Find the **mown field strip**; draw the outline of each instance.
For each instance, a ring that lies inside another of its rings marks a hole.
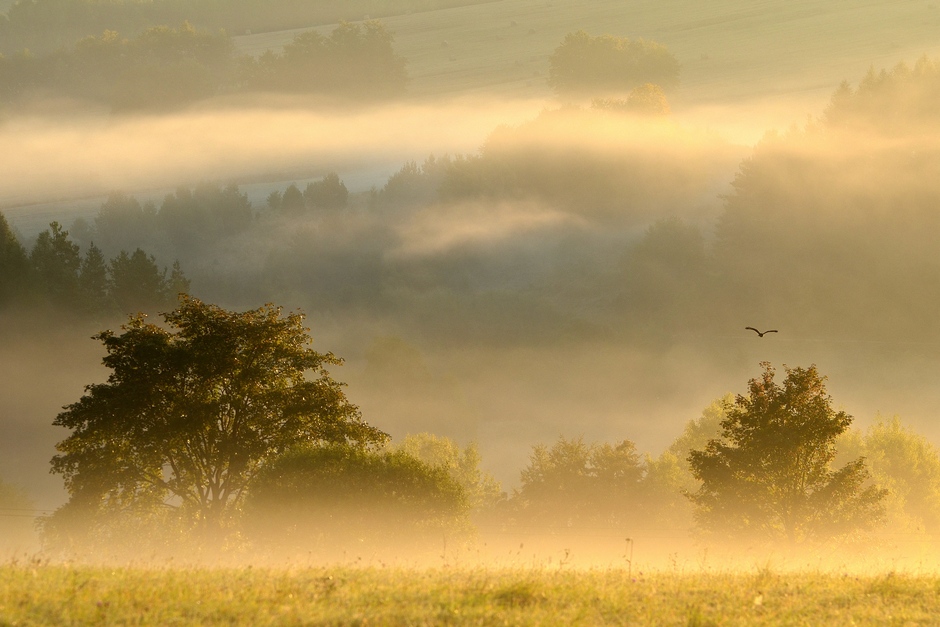
[[[274,625],[316,624],[321,625],[479,625],[483,624],[558,625],[930,625],[940,616],[940,578],[889,573],[864,576],[834,573],[776,573],[762,568],[750,572],[640,573],[623,570],[487,569],[308,568],[293,570],[239,569],[168,569],[8,566],[0,568],[0,624],[25,625],[104,624],[164,625]]]

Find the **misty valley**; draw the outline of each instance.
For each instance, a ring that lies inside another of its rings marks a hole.
[[[72,622],[574,624],[931,624],[940,610],[940,413],[940,112],[940,10],[926,2],[691,3],[554,0],[395,0],[292,2],[16,0],[0,7],[0,499],[0,623],[29,624]]]

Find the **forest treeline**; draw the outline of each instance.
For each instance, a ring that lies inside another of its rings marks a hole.
[[[116,112],[172,109],[217,95],[264,91],[311,94],[338,99],[372,100],[402,94],[407,80],[404,60],[393,52],[391,34],[376,20],[358,24],[342,23],[325,36],[313,31],[300,33],[278,53],[269,50],[259,58],[236,55],[231,37],[223,31],[200,30],[185,22],[177,28],[155,25],[128,39],[113,29],[80,39],[77,43],[45,54],[35,54],[27,49],[0,58],[0,103],[15,104],[43,98],[68,99],[98,103]]]
[[[224,302],[277,302],[288,294],[306,310],[357,310],[381,319],[407,310],[415,328],[400,331],[449,342],[557,343],[580,337],[615,338],[647,348],[726,332],[727,320],[768,320],[791,336],[863,341],[890,348],[892,341],[940,341],[940,324],[935,315],[940,268],[933,246],[940,234],[936,211],[940,190],[933,172],[940,159],[932,140],[937,118],[931,102],[940,82],[940,67],[925,57],[914,64],[867,74],[857,87],[841,86],[822,116],[805,127],[766,136],[740,165],[717,219],[704,221],[694,213],[716,176],[737,153],[730,148],[675,128],[667,117],[644,122],[644,132],[613,149],[591,138],[611,138],[610,128],[635,129],[631,115],[604,108],[567,108],[545,112],[531,122],[495,130],[477,154],[436,157],[408,163],[372,193],[350,194],[336,172],[302,189],[291,185],[271,193],[265,206],[253,206],[236,187],[206,183],[170,194],[159,208],[120,193],[112,194],[95,218],[68,226],[71,237],[85,251],[92,241],[109,257],[140,248],[165,261],[179,260],[201,296]],[[435,230],[482,220],[507,236],[432,246]]]
[[[284,0],[261,2],[241,0],[236,1],[202,0],[195,1],[159,0],[152,2],[125,0],[104,3],[91,0],[17,0],[4,15],[0,15],[0,53],[9,54],[28,49],[41,56],[69,46],[88,35],[109,31],[120,32],[131,38],[156,25],[189,22],[203,29],[215,32],[222,30],[234,35],[250,32],[267,32],[373,18],[480,3],[486,0],[323,0],[301,3]]]
[[[136,311],[150,311],[166,309],[174,304],[179,293],[189,291],[190,285],[178,262],[174,262],[171,269],[159,267],[154,257],[138,247],[130,253],[122,249],[109,259],[92,241],[83,253],[67,232],[55,221],[39,235],[29,252],[16,238],[4,216],[0,212],[0,311],[30,315],[40,312],[49,312],[64,321],[80,319],[109,320]]]

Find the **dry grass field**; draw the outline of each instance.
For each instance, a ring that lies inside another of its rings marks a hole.
[[[940,609],[940,580],[935,576],[918,576],[895,573],[859,576],[846,573],[779,573],[763,567],[746,572],[642,573],[619,570],[523,569],[453,569],[403,570],[385,567],[353,568],[305,568],[292,570],[99,568],[62,566],[0,566],[0,625],[630,625],[724,626],[745,625],[935,625]]]

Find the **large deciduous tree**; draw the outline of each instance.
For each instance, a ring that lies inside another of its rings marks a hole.
[[[106,383],[87,385],[85,395],[58,415],[54,423],[73,432],[56,446],[59,453],[52,460],[52,471],[62,475],[71,498],[45,525],[53,536],[69,531],[60,524],[77,518],[87,523],[109,519],[108,514],[136,521],[164,510],[190,529],[218,530],[242,500],[246,487],[262,465],[298,445],[320,443],[364,445],[386,441],[387,435],[364,422],[357,407],[346,399],[341,385],[330,376],[326,367],[343,363],[331,353],[322,354],[310,349],[311,338],[300,313],[284,314],[272,304],[243,313],[231,312],[182,294],[177,310],[162,315],[165,325],[149,324],[143,315],[132,316],[119,334],[107,330],[95,336],[108,351],[103,362],[111,371]]]
[[[832,467],[836,438],[849,427],[853,418],[843,411],[835,411],[825,386],[825,379],[813,365],[808,368],[786,368],[787,376],[782,385],[774,382],[775,370],[764,361],[762,377],[750,380],[748,396],[738,395],[722,420],[720,437],[709,440],[704,450],[692,450],[689,455],[692,473],[703,485],[690,497],[696,506],[696,521],[705,529],[738,537],[750,535],[772,540],[786,540],[793,543],[830,538],[869,528],[883,518],[885,491],[868,483],[870,474],[863,458],[857,458],[836,471]]]

